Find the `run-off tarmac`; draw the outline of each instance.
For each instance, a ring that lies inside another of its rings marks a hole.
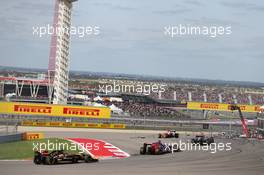
[[[216,139],[216,143],[221,142],[226,143],[231,141],[232,151],[218,151],[217,153],[213,154],[208,151],[189,151],[177,152],[173,154],[157,155],[139,155],[139,147],[145,142],[153,142],[158,140],[157,135],[157,131],[152,132],[146,131],[133,131],[129,132],[125,130],[121,132],[105,130],[80,130],[66,129],[54,130],[38,128],[39,131],[43,130],[46,137],[54,138],[55,137],[63,138],[67,137],[76,138],[90,138],[104,140],[118,147],[131,155],[130,158],[102,160],[97,163],[82,163],[74,164],[52,165],[36,165],[31,161],[0,161],[0,175],[19,175],[24,174],[28,175],[61,174],[65,175],[72,174],[94,174],[98,175],[105,174],[109,175],[124,174],[134,175],[139,174],[149,175],[172,174],[190,175],[194,174],[213,175],[211,174],[218,175],[230,174],[245,175],[251,174],[258,175],[262,175],[264,171],[264,142],[256,141],[250,141],[243,139],[232,140],[226,139]],[[186,136],[183,132],[178,139],[161,139],[162,142],[172,143],[177,142],[181,139],[187,142],[193,136]]]

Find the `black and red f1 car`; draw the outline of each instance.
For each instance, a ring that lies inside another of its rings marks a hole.
[[[204,144],[211,145],[209,144],[214,143],[214,138],[212,137],[207,137],[203,135],[196,135],[194,139],[193,137],[191,140],[191,143],[195,144],[206,145]]]
[[[168,153],[172,153],[174,151],[178,152],[179,150],[180,152],[179,148],[177,148],[173,150],[171,149],[173,149],[171,145],[167,145],[163,143],[160,141],[152,143],[144,143],[143,145],[140,149],[140,154],[143,155],[148,154],[152,155],[156,155]]]
[[[158,137],[161,138],[179,138],[179,133],[178,133],[174,130],[168,130],[167,132],[163,133],[159,133]]]
[[[34,163],[37,164],[45,164],[50,165],[62,163],[77,163],[81,161],[88,163],[91,162],[97,162],[98,160],[99,159],[92,158],[90,155],[86,154],[73,154],[67,153],[62,150],[56,150],[49,153],[48,151],[46,151],[38,152],[40,151],[35,151],[34,159]]]

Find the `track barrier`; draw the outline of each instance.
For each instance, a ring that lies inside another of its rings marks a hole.
[[[40,121],[42,122],[28,121],[22,121],[21,124],[21,126],[30,126],[47,127],[57,127],[74,128],[96,128],[113,129],[125,129],[126,127],[126,125],[124,124],[118,124],[112,123],[108,124],[102,123],[84,123],[70,122],[72,123],[66,122],[46,122]]]
[[[30,140],[43,139],[44,137],[44,133],[38,132],[33,132],[35,133],[30,132],[27,132],[23,133],[23,137],[22,135],[23,140]]]

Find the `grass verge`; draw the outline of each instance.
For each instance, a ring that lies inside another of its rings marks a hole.
[[[12,160],[29,159],[33,159],[34,153],[33,149],[34,147],[33,142],[36,146],[37,143],[49,143],[47,142],[54,143],[66,143],[70,145],[71,143],[70,141],[58,138],[46,138],[44,139],[35,140],[25,141],[18,141],[14,142],[2,143],[0,145],[0,160]],[[77,153],[79,151],[77,150],[75,151],[68,151],[71,152]],[[55,145],[54,148],[48,151],[55,150]]]

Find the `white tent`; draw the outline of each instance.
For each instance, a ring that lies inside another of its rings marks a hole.
[[[123,112],[124,111],[113,104],[109,106],[109,107],[113,113],[119,114]]]
[[[260,112],[258,113],[264,113],[264,105],[260,107]]]
[[[97,101],[103,101],[103,99],[99,96],[96,97],[92,100]]]
[[[84,100],[89,100],[90,99],[87,95],[79,94],[72,94],[68,95],[72,98],[74,98]]]
[[[16,96],[16,93],[7,93],[6,96],[6,98],[10,98],[11,97]]]
[[[96,107],[104,107],[106,106],[99,103],[93,103],[92,105]]]
[[[115,97],[111,97],[110,100],[112,102],[116,101],[117,102],[123,102],[122,98]]]

